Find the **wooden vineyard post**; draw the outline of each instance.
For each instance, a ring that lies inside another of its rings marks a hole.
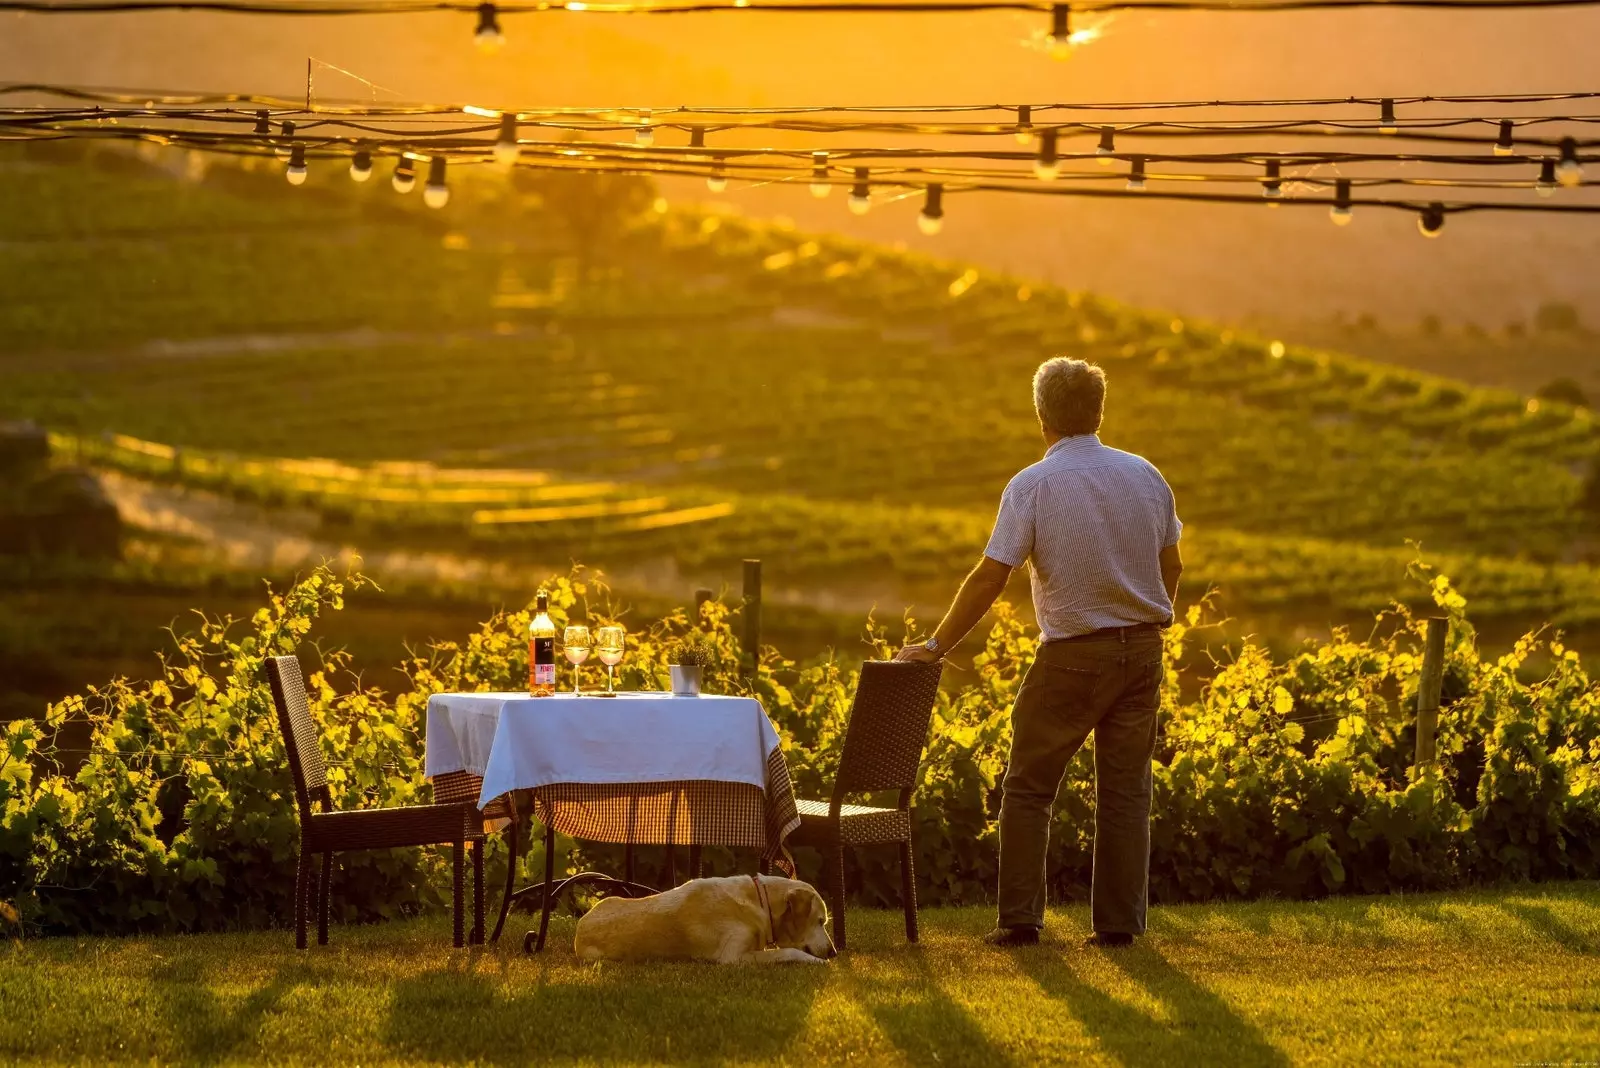
[[[703,606],[713,598],[713,592],[707,588],[696,588],[694,596],[694,609],[693,622],[696,627],[703,625]]]
[[[747,559],[743,561],[743,612],[741,638],[745,658],[744,667],[747,675],[754,676],[759,658],[759,650],[761,626],[761,560]]]
[[[1418,687],[1415,762],[1419,765],[1433,761],[1436,756],[1436,739],[1437,715],[1441,700],[1446,638],[1448,630],[1448,619],[1430,618],[1427,622],[1426,640],[1423,663]]]

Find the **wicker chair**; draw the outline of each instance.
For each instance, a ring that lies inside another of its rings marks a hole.
[[[900,845],[903,904],[907,939],[916,943],[918,936],[915,890],[914,849],[910,803],[942,673],[942,663],[878,662],[864,663],[850,714],[839,770],[830,801],[797,800],[802,825],[789,840],[791,844],[817,846],[823,853],[832,913],[834,943],[840,950],[846,948],[844,847],[896,843]],[[883,808],[844,803],[848,795],[898,790],[897,808]]]
[[[321,853],[321,872],[318,887],[318,944],[328,943],[329,888],[332,853],[352,850],[448,844],[454,845],[454,946],[463,946],[463,894],[465,850],[470,842],[474,874],[474,918],[470,942],[481,945],[484,932],[483,817],[473,804],[466,802],[345,811],[331,811],[331,797],[316,727],[311,718],[300,664],[294,656],[267,657],[265,666],[293,778],[301,832],[301,848],[295,888],[296,947],[306,949],[313,857]]]

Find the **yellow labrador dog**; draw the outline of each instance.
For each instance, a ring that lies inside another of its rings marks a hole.
[[[827,909],[819,893],[807,883],[768,875],[695,879],[666,892],[641,899],[604,898],[577,922],[575,952],[582,960],[690,959],[726,963],[821,963],[837,954],[826,929]]]

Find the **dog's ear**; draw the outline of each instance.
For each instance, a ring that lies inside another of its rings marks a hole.
[[[804,884],[798,884],[786,889],[784,896],[784,925],[796,931],[802,931],[812,921],[814,903],[820,903],[820,897],[813,888]]]

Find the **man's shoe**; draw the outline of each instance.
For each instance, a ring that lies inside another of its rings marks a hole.
[[[1040,940],[1040,929],[1027,925],[1010,927],[997,927],[983,937],[982,941],[987,945],[1006,948],[1037,945]]]
[[[1134,936],[1128,933],[1114,932],[1098,932],[1083,941],[1084,948],[1109,949],[1129,948],[1134,943]]]

